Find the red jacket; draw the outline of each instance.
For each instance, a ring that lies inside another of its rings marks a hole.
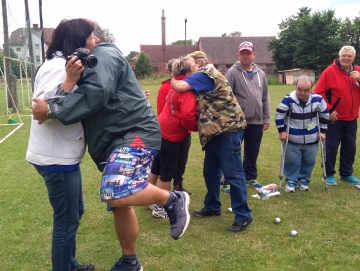
[[[330,113],[335,110],[338,114],[337,119],[340,120],[351,121],[357,119],[359,115],[360,95],[360,87],[355,78],[350,78],[348,74],[342,68],[336,59],[330,66],[323,71],[315,87],[314,92],[321,95],[325,100]],[[360,67],[354,64],[354,70],[360,71]]]
[[[166,139],[173,142],[178,142],[183,140],[187,134],[191,131],[197,131],[196,112],[196,96],[193,92],[189,91],[184,92],[180,93],[171,88],[167,96],[165,105],[162,111],[158,116],[158,120],[161,128],[162,138]],[[174,79],[181,80],[187,76],[175,76]]]
[[[160,114],[164,107],[166,102],[166,98],[171,88],[170,82],[171,84],[171,78],[163,81],[162,80],[162,84],[158,91],[157,98],[157,115],[161,115]]]

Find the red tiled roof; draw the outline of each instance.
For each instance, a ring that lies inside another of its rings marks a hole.
[[[150,58],[152,62],[159,62],[163,61],[162,58],[162,45],[140,45],[140,52],[144,52]],[[178,58],[184,55],[185,55],[185,49],[184,45],[165,45],[165,51],[166,49],[165,57],[165,61],[167,61],[174,58]],[[199,50],[199,49],[198,45],[186,45],[186,54]]]
[[[199,42],[199,47],[201,51],[205,52],[209,60],[210,61],[216,64],[231,64],[235,63],[238,59],[237,55],[239,44],[245,41],[249,41],[253,43],[256,54],[255,63],[261,63],[274,64],[271,51],[268,51],[268,43],[276,36],[263,36],[261,37],[200,37]]]

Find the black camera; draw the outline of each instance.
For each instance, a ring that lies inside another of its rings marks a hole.
[[[68,59],[66,63],[75,56],[76,56],[76,61],[79,60],[81,60],[82,64],[90,68],[94,68],[97,64],[97,59],[95,55],[91,54],[89,50],[85,48],[79,48],[75,50],[75,51],[72,55],[68,57]]]

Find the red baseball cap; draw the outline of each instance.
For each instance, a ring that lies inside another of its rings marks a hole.
[[[252,43],[248,41],[244,41],[246,42],[242,42],[239,46],[239,52],[243,51],[244,50],[248,50],[246,51],[252,52],[254,51],[254,47]]]

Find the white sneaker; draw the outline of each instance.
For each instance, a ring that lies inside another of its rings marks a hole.
[[[153,210],[155,209],[156,205],[157,204],[149,204],[151,205],[147,205],[148,209]]]
[[[167,220],[168,218],[168,216],[166,212],[162,206],[156,205],[155,206],[152,212],[152,216],[156,218],[162,218]]]
[[[299,186],[300,190],[305,191],[309,191],[309,187],[307,181],[299,181],[298,184],[298,188]]]
[[[286,181],[285,191],[288,192],[295,193],[295,186],[296,186],[294,181]]]

